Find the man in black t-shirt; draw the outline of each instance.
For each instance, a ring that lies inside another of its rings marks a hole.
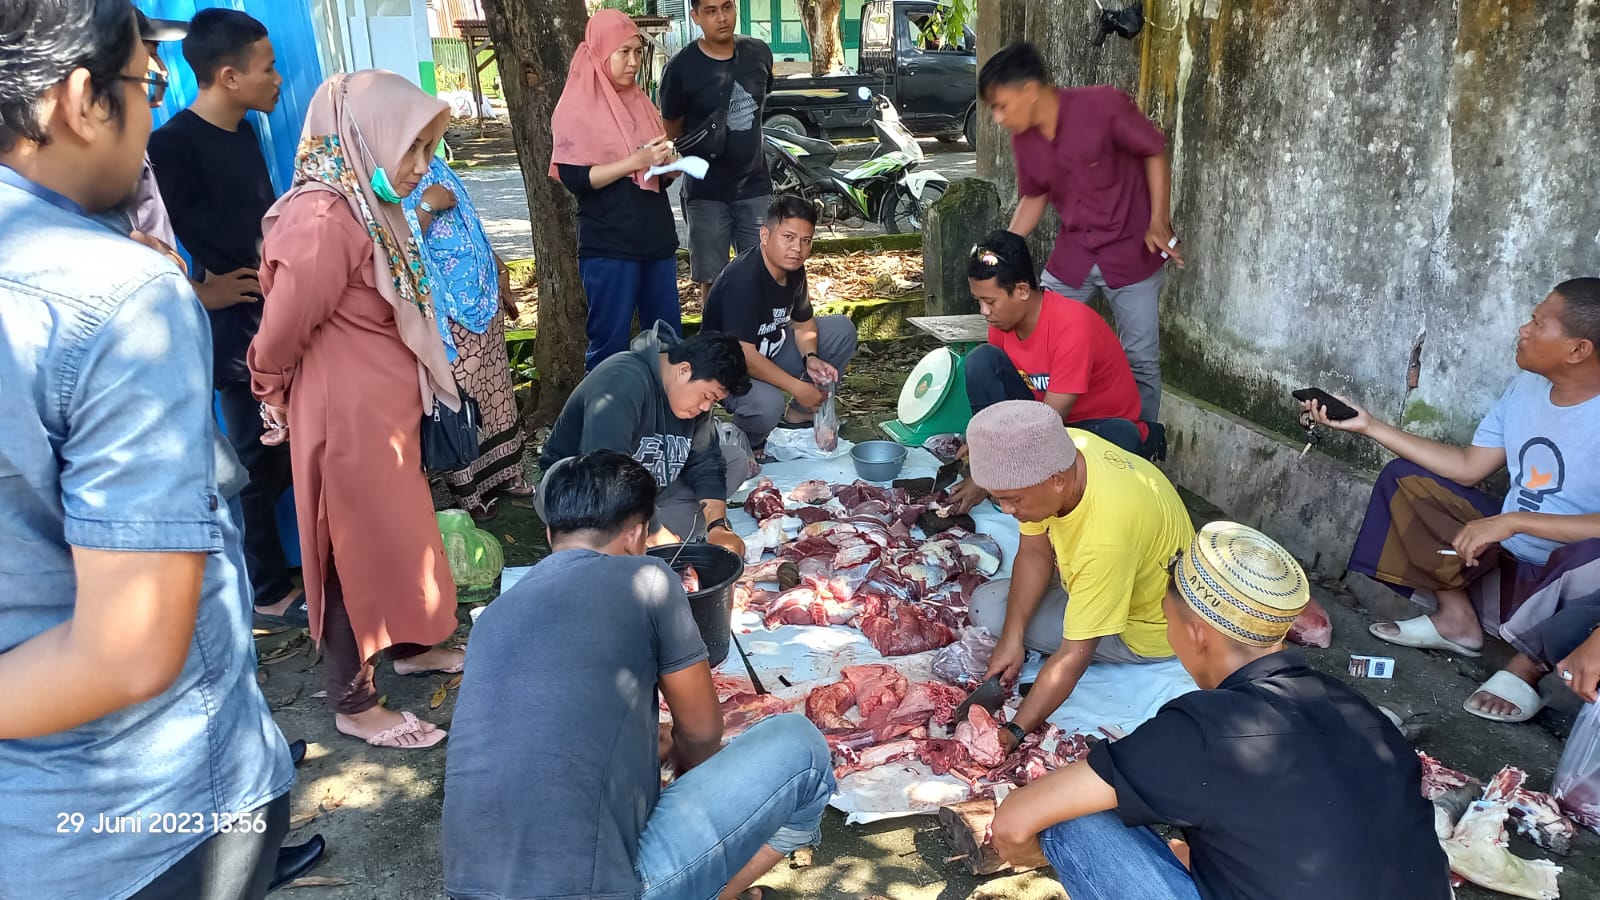
[[[225,431],[250,479],[240,496],[243,509],[246,562],[258,614],[304,627],[308,621],[302,592],[291,583],[277,528],[276,505],[292,481],[288,446],[263,446],[259,405],[251,392],[244,354],[260,325],[262,296],[258,278],[262,218],[276,197],[255,130],[246,116],[251,110],[266,114],[277,106],[282,79],[275,68],[275,52],[263,24],[237,10],[214,8],[197,12],[181,47],[200,87],[196,100],[151,135],[147,152],[176,235],[191,258],[190,276],[204,284],[221,283],[227,287],[212,296],[199,292],[210,318],[213,348],[213,385],[219,396]]]
[[[707,296],[702,329],[735,337],[742,343],[752,386],[744,396],[726,398],[722,403],[758,451],[781,419],[793,425],[806,425],[826,397],[819,385],[836,385],[858,346],[855,324],[846,315],[813,316],[804,265],[810,254],[817,217],[816,209],[801,197],[780,194],[766,210],[758,247],[742,252],[721,274]]]
[[[1206,524],[1173,563],[1172,582],[1164,602],[1170,644],[1201,690],[1176,698],[1123,740],[1093,744],[1087,757],[1006,796],[993,821],[994,846],[1009,863],[1051,864],[1070,897],[1113,896],[1173,900],[1450,900],[1449,865],[1434,832],[1432,805],[1421,796],[1421,768],[1416,754],[1395,726],[1350,686],[1310,669],[1298,651],[1284,649],[1282,641],[1310,595],[1305,573],[1287,551],[1254,529],[1226,521]],[[1180,828],[1186,840],[1170,846],[1146,826],[1161,823]],[[1004,724],[1001,747],[1010,750],[1022,736],[1016,725]]]
[[[675,140],[679,153],[706,158],[711,164],[704,180],[688,179],[683,188],[685,218],[688,222],[692,279],[700,285],[702,297],[729,262],[730,246],[742,253],[756,245],[760,223],[771,198],[772,186],[766,165],[761,127],[765,100],[773,85],[773,54],[761,40],[734,34],[739,18],[736,0],[691,0],[691,16],[704,35],[674,56],[666,65],[660,88],[660,106],[667,135]]]

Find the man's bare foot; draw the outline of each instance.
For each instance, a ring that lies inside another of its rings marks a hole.
[[[382,746],[398,748],[420,748],[436,745],[448,734],[431,723],[417,719],[414,715],[393,710],[379,705],[354,715],[336,714],[336,728],[340,733]]]
[[[1522,711],[1518,705],[1487,691],[1479,690],[1470,697],[1467,704],[1470,709],[1478,712],[1503,716],[1519,716]],[[1523,654],[1519,653],[1503,668],[1536,689],[1543,674],[1532,660]]]
[[[449,674],[460,672],[464,666],[465,655],[464,650],[449,648],[435,647],[421,654],[403,659],[394,661],[394,667],[397,674],[404,675],[413,675],[431,672],[439,672]]]
[[[1484,632],[1476,616],[1476,612],[1469,606],[1464,616],[1453,609],[1444,608],[1428,617],[1433,623],[1440,636],[1470,650],[1481,650],[1484,644]],[[1398,624],[1391,622],[1382,622],[1372,626],[1376,631],[1391,638],[1400,634]]]
[[[265,616],[282,617],[289,607],[301,601],[304,596],[304,591],[300,588],[294,588],[279,602],[269,606],[258,605],[254,607],[255,612]]]

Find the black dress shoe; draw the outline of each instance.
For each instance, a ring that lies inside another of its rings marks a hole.
[[[268,888],[269,892],[279,889],[309,871],[320,861],[326,846],[324,838],[319,834],[302,844],[281,846],[278,852],[274,874]]]
[[[307,742],[302,739],[298,739],[289,743],[289,751],[292,763],[297,767],[304,761],[307,751]]]

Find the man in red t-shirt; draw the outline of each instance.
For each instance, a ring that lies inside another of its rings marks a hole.
[[[1094,433],[1132,453],[1140,453],[1150,431],[1140,417],[1140,400],[1129,364],[1109,325],[1088,307],[1039,288],[1030,251],[1022,237],[1004,230],[991,233],[973,252],[968,265],[969,285],[989,325],[988,343],[973,350],[965,359],[967,393],[974,413],[1003,400],[1039,400],[1054,408],[1065,424]]]
[[[1137,383],[1143,421],[1157,423],[1161,398],[1158,309],[1166,256],[1183,265],[1170,222],[1171,171],[1163,136],[1125,93],[1108,85],[1058,89],[1047,82],[1039,53],[1025,42],[999,50],[981,69],[978,96],[990,106],[996,123],[1011,132],[1020,199],[1009,230],[1026,237],[1038,224],[1047,204],[1055,208],[1063,224],[1040,281],[1043,288],[1084,303],[1098,290],[1104,292],[1115,317],[1119,337]]]

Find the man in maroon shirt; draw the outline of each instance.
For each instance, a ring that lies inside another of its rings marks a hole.
[[[979,97],[991,107],[994,121],[1012,134],[1020,200],[1009,230],[1025,237],[1036,227],[1047,204],[1054,207],[1063,223],[1040,286],[1083,303],[1097,290],[1104,292],[1115,316],[1117,331],[1139,388],[1142,421],[1157,423],[1161,396],[1158,309],[1165,257],[1183,265],[1170,222],[1170,165],[1163,136],[1127,95],[1108,85],[1058,89],[1046,81],[1042,59],[1031,44],[1019,43],[1000,50],[980,69]]]

